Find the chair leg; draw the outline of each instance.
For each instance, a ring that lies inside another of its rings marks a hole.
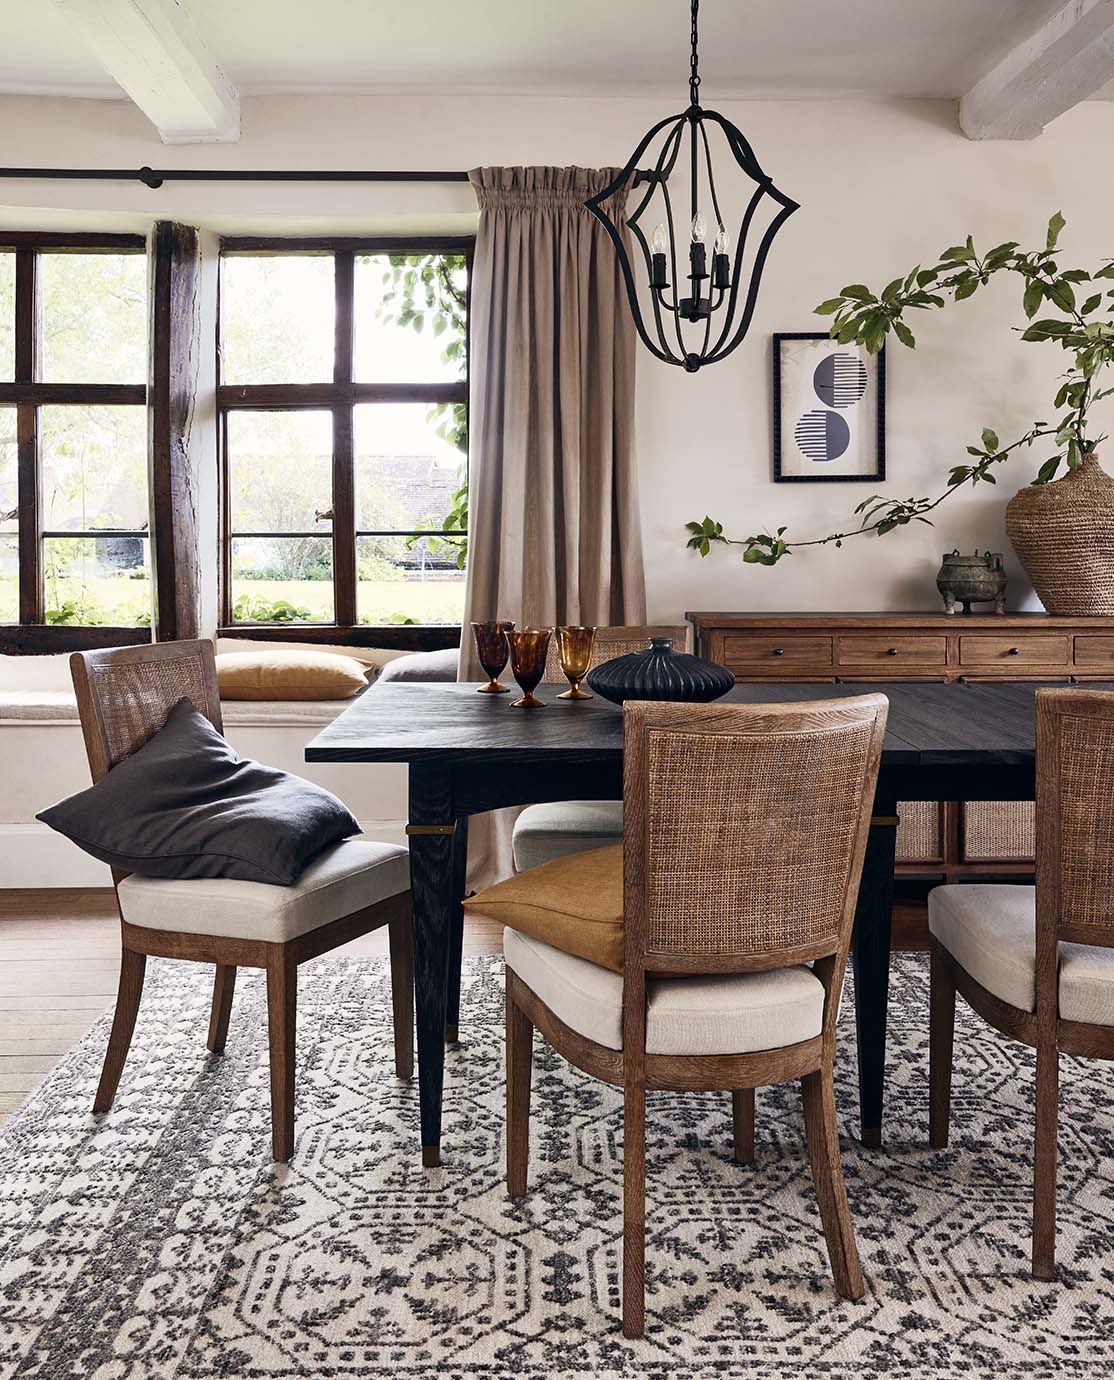
[[[645,1323],[645,1087],[628,1085],[624,1089],[624,1141],[623,1164],[624,1228],[624,1263],[622,1300],[623,1320],[623,1335],[630,1339],[643,1337]]]
[[[1059,1096],[1058,1085],[1058,1051],[1055,1044],[1041,1043],[1037,1050],[1035,1128],[1033,1235],[1032,1250],[1032,1273],[1036,1279],[1053,1280],[1055,1273],[1056,1188]]]
[[[837,1127],[832,1068],[826,1067],[802,1077],[804,1115],[810,1163],[829,1257],[837,1291],[843,1297],[854,1301],[864,1296],[865,1291],[844,1184]]]
[[[734,1158],[737,1162],[743,1164],[753,1164],[755,1159],[755,1088],[733,1090],[732,1098]]]
[[[137,1016],[144,983],[146,955],[124,948],[122,952],[117,1001],[107,1049],[100,1079],[93,1106],[93,1114],[105,1113],[111,1108],[129,1049]]]
[[[506,1077],[507,1155],[506,1169],[508,1194],[512,1197],[523,1197],[527,1190],[530,1103],[531,1095],[533,1027],[529,1019],[515,1003],[509,990],[506,1002]]]
[[[208,1040],[208,1050],[215,1054],[222,1054],[225,1049],[233,1000],[237,970],[234,965],[217,964],[216,968]]]
[[[294,1145],[294,1124],[297,967],[282,947],[277,946],[277,952],[267,963],[267,986],[273,1159],[278,1162],[287,1162],[292,1157]]]
[[[930,1146],[935,1149],[947,1149],[949,1138],[956,990],[949,959],[935,939],[930,939],[930,959],[929,1138]]]
[[[399,1079],[408,1080],[412,1078],[414,1066],[414,976],[412,922],[408,913],[389,922],[389,938],[394,1044],[395,1072]]]

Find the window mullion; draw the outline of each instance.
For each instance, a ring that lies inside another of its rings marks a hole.
[[[357,622],[353,414],[352,404],[333,406],[333,471],[332,476],[334,603],[336,623],[341,626],[352,626]],[[335,329],[334,384],[347,384],[352,382],[354,327],[354,252],[344,249],[336,252],[334,260],[335,284]]]
[[[19,519],[19,622],[37,624],[44,622],[44,599],[42,569],[42,490],[39,445],[38,406],[31,403],[17,404],[17,472]],[[38,374],[40,325],[38,266],[37,254],[33,248],[25,246],[16,250],[15,313],[15,383],[35,383]]]

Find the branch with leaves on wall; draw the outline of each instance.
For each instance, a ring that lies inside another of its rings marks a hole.
[[[1114,280],[1114,260],[1107,259],[1094,271],[1059,265],[1058,243],[1065,219],[1058,211],[1049,221],[1044,249],[1025,251],[1012,240],[979,254],[972,237],[943,251],[936,264],[915,267],[886,285],[877,295],[863,284],[850,284],[815,309],[818,314],[834,317],[829,334],[838,344],[857,344],[876,354],[891,332],[904,347],[915,348],[916,341],[907,319],[915,311],[935,309],[970,297],[1001,273],[1013,273],[1022,279],[1022,307],[1029,325],[1019,329],[1023,341],[1057,344],[1072,357],[1054,398],[1055,419],[1035,421],[1023,435],[1003,446],[992,427],[983,427],[979,444],[966,447],[971,462],[951,468],[943,491],[934,497],[891,498],[876,494],[859,503],[846,527],[822,537],[798,541],[787,539],[785,526],[739,539],[725,535],[722,524],[710,517],[686,523],[687,546],[706,557],[715,545],[739,546],[745,563],[771,566],[802,548],[832,544],[839,548],[849,538],[872,534],[881,536],[916,521],[932,525],[928,515],[963,486],[996,483],[995,470],[1017,451],[1051,437],[1056,452],[1040,465],[1034,482],[1042,485],[1055,477],[1063,465],[1075,470],[1105,437],[1089,432],[1092,405],[1114,393],[1114,387],[1099,387],[1103,370],[1114,363],[1114,288],[1104,289],[1101,280]],[[1043,309],[1056,315],[1037,316]]]

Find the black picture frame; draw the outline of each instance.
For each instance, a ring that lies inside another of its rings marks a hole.
[[[875,423],[875,469],[869,473],[826,472],[822,473],[792,474],[785,473],[782,456],[783,439],[782,342],[807,340],[832,342],[827,332],[779,332],[772,335],[773,427],[773,480],[778,483],[880,483],[886,479],[885,411],[886,373],[886,355],[885,346],[876,354]],[[838,348],[864,354],[861,346],[854,344]],[[792,445],[793,429],[790,425],[787,437]]]

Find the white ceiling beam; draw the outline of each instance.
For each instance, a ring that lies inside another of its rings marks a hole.
[[[88,44],[105,70],[154,124],[164,144],[235,142],[240,137],[239,95],[206,48],[191,19],[179,0],[53,0],[56,8]]]
[[[1089,97],[1114,78],[1114,0],[1072,0],[1035,33],[1016,46],[960,100],[959,121],[964,133],[973,140],[996,139],[1026,140],[1038,137],[1049,122]]]

